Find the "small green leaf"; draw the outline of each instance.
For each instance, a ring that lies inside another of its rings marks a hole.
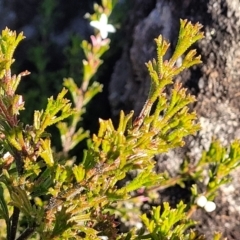
[[[41,149],[40,155],[44,160],[48,166],[52,167],[54,165],[54,161],[52,153],[51,144],[51,142],[49,138],[44,139],[46,140],[40,139],[41,145],[42,151]]]
[[[82,181],[84,179],[85,175],[85,170],[82,165],[75,165],[73,168],[73,172],[76,179],[78,183]]]
[[[0,218],[3,218],[5,220],[7,228],[7,233],[8,237],[10,233],[10,220],[9,213],[8,209],[7,204],[4,197],[4,190],[1,184],[0,185]]]

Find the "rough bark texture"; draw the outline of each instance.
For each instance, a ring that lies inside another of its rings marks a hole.
[[[193,107],[198,113],[202,129],[196,136],[187,139],[187,143],[184,152],[178,150],[159,157],[169,159],[164,162],[166,168],[173,174],[178,167],[183,156],[187,153],[193,160],[198,158],[202,150],[208,148],[211,138],[217,136],[225,145],[235,138],[240,138],[240,123],[239,119],[240,101],[240,9],[239,0],[185,0],[181,1],[169,0],[159,0],[155,1],[135,0],[135,7],[131,9],[125,31],[127,40],[124,46],[122,55],[116,64],[109,88],[109,98],[114,116],[118,115],[120,109],[128,110],[134,109],[137,114],[146,99],[149,87],[149,77],[144,63],[154,57],[155,49],[154,38],[161,34],[175,46],[179,27],[179,18],[186,18],[194,23],[199,22],[204,25],[205,39],[196,44],[198,51],[202,56],[203,64],[184,72],[176,80],[181,81],[197,98],[197,104]],[[238,170],[233,175],[233,183],[222,188],[217,199],[217,210],[211,214],[207,214],[202,211],[197,211],[194,217],[201,222],[200,229],[210,238],[214,231],[222,231],[227,239],[240,239],[239,221],[240,217],[239,201],[240,201]],[[161,192],[162,200],[167,199],[173,202],[186,197],[184,191],[179,196],[178,189]],[[159,161],[160,169],[164,163]]]

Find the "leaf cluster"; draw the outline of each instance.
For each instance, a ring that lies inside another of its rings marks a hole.
[[[219,140],[213,139],[208,150],[203,151],[200,159],[195,163],[191,163],[190,159],[186,158],[183,162],[179,174],[180,178],[178,183],[183,186],[185,182],[190,180],[198,184],[204,185],[204,194],[209,200],[213,200],[217,194],[217,190],[223,185],[231,182],[232,179],[231,174],[239,165],[240,155],[240,141],[237,139],[233,141],[229,146],[223,146]],[[194,186],[193,195],[197,196],[197,190]]]
[[[200,24],[193,24],[185,20],[181,20],[180,25],[179,39],[172,57],[168,60],[163,60],[170,44],[160,36],[156,39],[157,51],[157,59],[150,61],[146,64],[151,78],[151,85],[148,97],[139,115],[135,118],[133,112],[126,114],[121,110],[118,127],[114,126],[111,120],[99,120],[99,131],[88,142],[88,147],[84,152],[84,158],[76,163],[74,158],[69,157],[69,153],[88,133],[77,127],[86,105],[102,88],[99,84],[90,82],[98,67],[101,63],[100,57],[108,48],[109,42],[92,36],[92,44],[83,41],[83,46],[85,53],[83,81],[79,88],[72,78],[65,79],[64,85],[71,92],[74,108],[65,96],[68,91],[64,88],[55,98],[50,96],[45,110],[35,111],[33,123],[25,126],[18,118],[18,111],[23,110],[24,104],[21,96],[15,94],[16,87],[23,73],[19,78],[11,76],[10,65],[13,61],[12,56],[14,49],[23,37],[7,29],[3,31],[1,39],[1,74],[0,88],[1,92],[0,107],[0,143],[2,148],[0,163],[0,217],[5,220],[7,239],[15,239],[17,231],[21,226],[21,215],[26,219],[27,226],[17,239],[29,239],[36,234],[42,239],[100,239],[105,236],[112,239],[205,239],[197,233],[188,229],[193,223],[186,214],[186,207],[183,203],[179,203],[176,209],[171,209],[168,203],[163,203],[163,208],[158,207],[153,208],[150,219],[144,214],[141,219],[147,228],[138,234],[133,230],[128,234],[118,234],[116,227],[115,215],[108,210],[115,207],[118,202],[128,200],[137,189],[158,186],[165,186],[170,178],[165,173],[158,174],[154,171],[155,163],[153,159],[155,154],[166,152],[175,147],[183,146],[185,137],[196,132],[200,128],[196,121],[196,113],[189,110],[188,105],[196,100],[178,83],[174,83],[174,77],[186,68],[201,62],[195,50],[190,50],[184,57],[180,66],[175,63],[187,51],[192,44],[203,37]],[[211,162],[210,177],[208,188],[209,194],[214,193],[219,185],[228,181],[228,174],[239,165],[239,144],[237,141],[232,144],[228,155],[223,147],[217,142],[212,144],[209,151],[204,153],[199,165]],[[51,136],[47,131],[48,127],[57,124],[60,131],[63,147],[63,151],[59,153],[54,152],[51,145]],[[136,173],[133,178],[120,186],[120,181],[125,179],[132,172]],[[171,89],[169,95],[165,94],[167,86]],[[215,235],[215,240],[220,239],[220,235]],[[69,122],[63,122],[65,118],[69,118]],[[107,5],[107,0],[102,2]],[[8,198],[4,192],[8,192]]]

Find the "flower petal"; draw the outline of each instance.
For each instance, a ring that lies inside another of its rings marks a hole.
[[[102,14],[100,18],[99,22],[104,25],[107,25],[108,20],[106,14]]]
[[[213,212],[216,208],[216,204],[215,203],[211,201],[207,201],[207,202],[204,207],[205,211],[208,212]]]
[[[105,29],[101,29],[100,32],[100,34],[103,39],[107,38],[108,34],[108,31]]]
[[[207,198],[206,197],[202,195],[203,196],[199,196],[196,200],[196,204],[200,207],[204,207],[205,206],[207,202]]]
[[[99,29],[101,28],[101,23],[98,21],[91,21],[90,24],[92,27]]]
[[[107,31],[112,33],[116,32],[116,30],[113,25],[109,24],[106,26]]]

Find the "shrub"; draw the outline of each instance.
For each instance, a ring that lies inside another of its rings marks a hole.
[[[17,239],[161,239],[206,239],[194,229],[195,222],[190,219],[192,212],[198,207],[203,207],[207,212],[215,209],[214,198],[220,185],[230,181],[229,173],[239,165],[240,149],[240,141],[234,141],[229,148],[225,148],[217,141],[213,141],[209,151],[203,153],[202,158],[191,169],[188,161],[184,161],[177,177],[173,179],[165,173],[157,174],[154,170],[155,163],[153,156],[184,145],[184,137],[195,133],[200,127],[198,123],[196,113],[189,110],[188,105],[196,100],[193,96],[187,93],[180,83],[174,83],[173,78],[185,69],[202,62],[194,49],[187,51],[191,45],[203,37],[200,23],[194,24],[185,20],[181,20],[178,40],[175,51],[169,60],[162,60],[169,47],[169,43],[160,36],[155,40],[157,47],[157,59],[146,63],[151,79],[151,85],[148,97],[139,115],[135,118],[133,112],[126,114],[121,110],[118,126],[114,127],[111,120],[99,120],[99,131],[90,138],[88,132],[78,126],[87,104],[101,89],[101,85],[90,81],[101,62],[100,57],[109,47],[109,39],[97,34],[91,37],[91,43],[83,41],[82,45],[86,58],[83,62],[83,80],[79,87],[71,78],[64,80],[64,89],[55,97],[50,97],[44,110],[34,112],[33,123],[23,124],[19,118],[19,112],[24,110],[24,102],[22,96],[15,93],[21,78],[30,73],[26,71],[12,76],[11,68],[15,48],[24,37],[22,33],[18,34],[8,29],[3,30],[0,39],[0,134],[1,153],[0,166],[0,218],[4,220],[1,227],[1,238],[10,240]],[[155,186],[167,187],[172,183],[184,184],[187,179],[193,180],[196,184],[192,186],[192,199],[188,205],[181,202],[172,210],[167,202],[152,209],[150,216],[145,214],[140,217],[144,226],[142,229],[133,228],[127,233],[118,232],[117,227],[116,214],[123,218],[127,210],[123,214],[124,203],[136,201],[141,202],[141,198],[150,193]],[[51,136],[46,128],[56,124],[61,134],[62,152],[55,152],[51,145]],[[88,141],[88,147],[84,150],[83,159],[76,159],[68,154],[85,137]],[[112,9],[109,1],[103,1],[103,7],[95,6],[96,14],[89,17],[95,21],[105,14],[107,18],[110,13],[104,9]],[[209,179],[205,186],[205,192],[198,193],[197,183],[202,181],[206,167],[209,169]],[[121,184],[117,184],[134,170],[134,178]],[[72,102],[65,98],[68,89],[72,97]],[[183,55],[182,65],[177,67],[176,62]],[[222,234],[216,233],[214,239],[220,239]],[[165,91],[166,86],[171,90],[168,96]],[[135,191],[139,191],[137,196],[131,195]]]

